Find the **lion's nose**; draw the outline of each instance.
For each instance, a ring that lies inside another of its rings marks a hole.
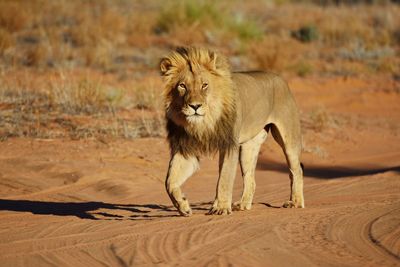
[[[189,104],[190,107],[195,111],[197,111],[198,108],[201,107],[201,104]]]

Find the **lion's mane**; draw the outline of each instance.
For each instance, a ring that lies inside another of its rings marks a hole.
[[[234,134],[236,118],[236,93],[232,83],[230,70],[226,58],[206,49],[189,47],[182,47],[177,49],[169,56],[163,59],[168,65],[163,74],[165,81],[165,87],[164,94],[166,117],[167,122],[166,126],[171,150],[173,154],[178,152],[185,156],[198,156],[202,154],[212,154],[218,151],[230,151],[238,145]],[[199,66],[210,72],[211,82],[213,85],[211,94],[213,103],[206,103],[214,106],[205,117],[204,126],[199,127],[183,126],[177,124],[168,114],[172,112],[179,112],[172,108],[173,98],[177,97],[175,88],[182,77],[182,69],[189,68],[196,76],[195,66]]]

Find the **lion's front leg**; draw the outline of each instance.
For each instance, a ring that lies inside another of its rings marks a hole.
[[[250,210],[252,206],[253,197],[255,192],[256,185],[255,178],[255,172],[259,151],[262,144],[265,140],[267,136],[267,132],[263,129],[261,132],[254,137],[241,145],[240,153],[239,158],[242,174],[244,185],[242,196],[240,201],[234,203],[234,210]]]
[[[199,168],[199,165],[197,157],[191,157],[185,158],[180,153],[176,153],[176,154],[172,156],[170,162],[165,184],[167,192],[171,200],[174,205],[178,210],[181,215],[186,216],[190,216],[192,213],[188,200],[185,197],[180,188],[185,181]]]
[[[220,152],[219,169],[219,178],[216,193],[216,197],[212,207],[208,213],[209,214],[226,215],[232,213],[232,193],[234,181],[236,173],[237,166],[238,160],[238,149],[235,149],[229,152]]]

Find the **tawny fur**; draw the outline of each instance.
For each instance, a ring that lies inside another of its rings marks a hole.
[[[301,139],[299,117],[296,105],[287,85],[280,77],[274,74],[261,72],[231,73],[226,59],[212,51],[202,48],[187,47],[178,49],[161,60],[160,67],[165,84],[164,97],[168,136],[171,152],[171,158],[166,181],[166,189],[173,203],[181,214],[187,216],[191,214],[190,205],[179,188],[198,168],[200,155],[220,152],[220,172],[215,200],[209,214],[230,214],[232,207],[232,191],[238,160],[241,166],[244,182],[244,188],[241,200],[234,206],[241,210],[250,209],[255,189],[255,169],[259,150],[269,131],[281,146],[287,159],[291,178],[291,191],[290,200],[285,203],[285,207],[304,207],[302,170],[300,164]]]

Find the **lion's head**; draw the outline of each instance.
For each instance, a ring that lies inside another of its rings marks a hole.
[[[189,47],[187,48],[179,48],[168,56],[162,59],[160,65],[161,73],[164,78],[165,84],[164,94],[167,123],[167,128],[172,149],[177,149],[184,154],[210,153],[219,149],[229,148],[235,143],[232,130],[236,118],[235,103],[235,92],[233,88],[230,72],[226,59],[207,49]]]

